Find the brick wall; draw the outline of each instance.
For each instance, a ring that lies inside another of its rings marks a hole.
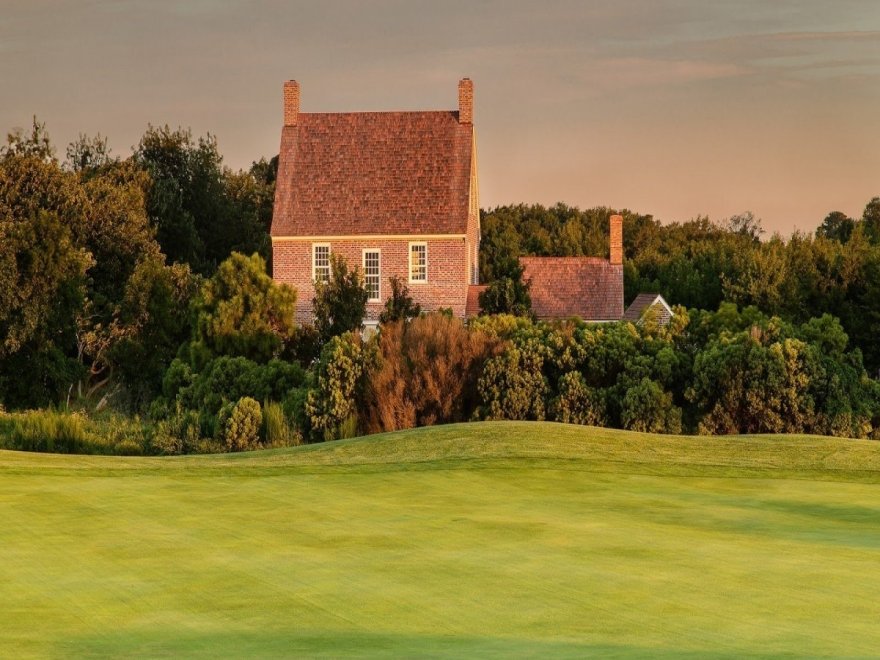
[[[441,307],[451,308],[456,316],[464,317],[469,276],[467,272],[469,244],[462,238],[426,239],[428,258],[428,281],[424,283],[409,283],[409,242],[421,241],[418,237],[403,239],[380,238],[375,240],[358,238],[313,242],[330,244],[331,253],[344,256],[350,268],[357,266],[363,274],[363,249],[379,249],[381,254],[380,293],[381,302],[367,304],[367,320],[376,320],[384,307],[384,302],[390,294],[389,278],[396,275],[402,278],[415,302],[421,304],[424,311],[434,311]],[[275,240],[273,244],[273,276],[276,281],[287,284],[297,290],[297,322],[312,322],[312,301],[315,292],[312,277],[312,240]]]

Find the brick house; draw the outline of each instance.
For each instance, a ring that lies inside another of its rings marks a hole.
[[[478,284],[480,228],[475,134],[473,123],[473,82],[465,77],[458,85],[459,106],[457,111],[300,113],[300,84],[289,80],[283,87],[284,116],[271,232],[274,279],[297,289],[297,321],[311,321],[315,280],[329,278],[331,254],[343,255],[349,266],[360,268],[369,294],[365,325],[375,324],[389,294],[388,279],[398,275],[425,312],[449,307],[456,316],[465,317],[469,287]]]

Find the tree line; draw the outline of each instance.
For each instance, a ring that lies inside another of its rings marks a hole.
[[[861,218],[850,218],[840,212],[830,212],[813,233],[795,232],[787,239],[776,233],[764,241],[761,221],[749,212],[716,223],[703,216],[686,222],[661,224],[651,216],[624,211],[624,284],[627,303],[640,292],[659,292],[671,303],[694,309],[716,311],[723,302],[732,302],[741,307],[754,306],[766,314],[798,324],[827,313],[839,319],[854,346],[862,351],[867,368],[876,375],[880,366],[880,268],[880,196],[868,201]],[[480,251],[480,270],[483,281],[516,282],[520,274],[516,258],[521,255],[554,256],[608,255],[608,219],[613,210],[605,208],[582,210],[561,203],[549,208],[539,205],[502,206],[482,213],[482,241]],[[520,300],[514,292],[508,298]]]
[[[225,166],[213,136],[194,138],[189,130],[150,126],[127,158],[112,155],[104,138],[80,136],[59,159],[43,125],[35,120],[29,133],[13,132],[0,152],[0,405],[11,411],[51,407],[125,416],[104,429],[116,439],[100,442],[88,428],[59,414],[17,418],[14,446],[45,449],[50,435],[63,447],[125,453],[177,453],[234,450],[334,439],[362,433],[473,419],[545,419],[658,432],[810,432],[875,438],[880,428],[880,394],[874,379],[880,356],[872,341],[880,327],[880,203],[875,197],[858,220],[831,213],[814,234],[762,240],[760,222],[748,213],[716,225],[705,218],[662,226],[650,216],[624,212],[625,283],[628,299],[640,291],[658,291],[677,307],[673,324],[537,323],[528,318],[528,283],[522,282],[517,258],[523,254],[598,255],[607,253],[608,210],[517,205],[482,211],[481,275],[494,283],[484,300],[488,314],[467,324],[444,313],[421,314],[402,282],[394,280],[378,335],[364,340],[359,331],[366,298],[361,272],[334,258],[332,279],[316,289],[314,326],[293,323],[297,292],[272,280],[269,239],[277,157],[236,172]]]

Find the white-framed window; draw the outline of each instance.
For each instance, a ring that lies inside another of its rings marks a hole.
[[[331,270],[330,265],[330,245],[327,243],[313,243],[312,249],[313,281],[329,282]]]
[[[364,283],[368,296],[368,301],[373,302],[381,300],[380,290],[381,274],[381,256],[379,248],[363,249],[363,261]]]
[[[424,242],[411,242],[409,245],[409,283],[427,282],[428,278],[427,244]]]

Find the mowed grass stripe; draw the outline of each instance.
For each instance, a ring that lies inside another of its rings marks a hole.
[[[4,613],[0,649],[13,656],[450,655],[535,655],[768,656],[792,654],[870,656],[880,647],[876,594],[880,588],[880,512],[878,444],[822,438],[668,438],[548,424],[488,423],[404,432],[321,446],[235,456],[133,459],[0,453],[0,597]]]

